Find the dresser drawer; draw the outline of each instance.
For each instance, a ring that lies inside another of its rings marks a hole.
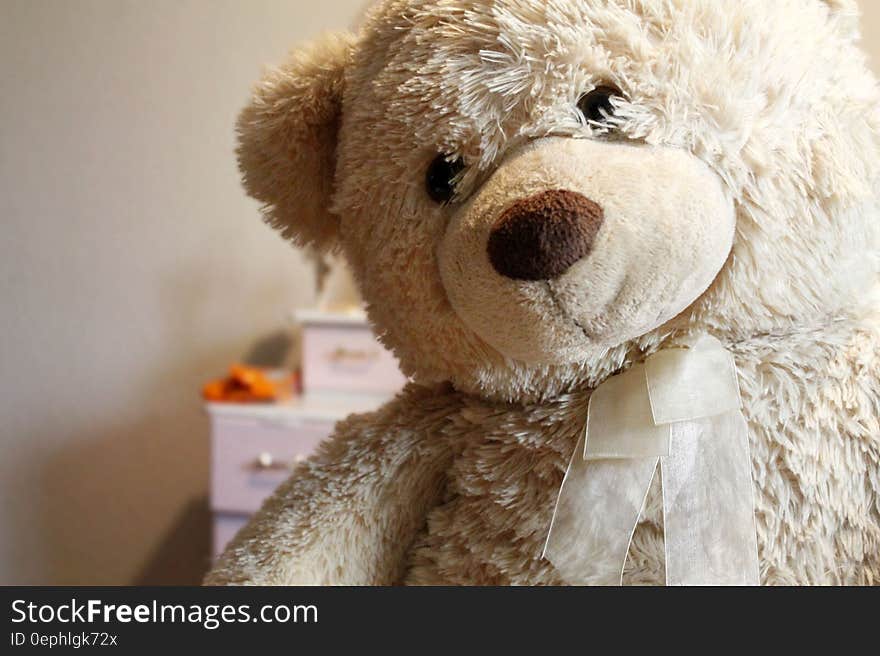
[[[397,361],[393,355],[379,343],[367,325],[305,324],[302,330],[302,359],[303,387],[306,392],[332,392],[386,394],[394,393],[404,385],[406,380],[399,370]]]
[[[226,417],[213,417],[212,422],[212,450],[211,505],[214,510],[232,513],[251,513],[258,510],[264,499],[272,493],[278,485],[288,478],[294,465],[308,457],[322,440],[331,434],[334,424],[326,421],[281,422],[264,419],[250,420]]]

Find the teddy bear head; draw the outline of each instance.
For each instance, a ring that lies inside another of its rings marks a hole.
[[[448,380],[465,391],[508,400],[539,399],[600,381],[642,354],[694,331],[708,331],[727,343],[760,334],[815,328],[862,305],[879,278],[880,224],[877,213],[880,118],[876,85],[857,46],[857,13],[851,0],[386,0],[373,9],[359,33],[326,36],[265,75],[239,120],[239,159],[247,190],[264,205],[266,219],[299,244],[343,251],[355,274],[378,334],[397,354],[406,373],[423,382]]]

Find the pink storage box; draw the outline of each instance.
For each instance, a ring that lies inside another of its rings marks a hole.
[[[400,371],[395,357],[378,342],[363,314],[332,314],[308,311],[300,311],[295,315],[302,328],[302,369],[304,393],[325,392],[360,393],[386,395],[395,393],[406,383],[406,379]]]

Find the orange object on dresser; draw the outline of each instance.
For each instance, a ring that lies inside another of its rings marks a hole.
[[[247,403],[252,402],[274,402],[292,397],[294,385],[294,378],[291,374],[277,375],[273,376],[268,370],[239,364],[233,364],[230,369],[228,377],[209,382],[203,388],[202,394],[205,400],[215,402]]]

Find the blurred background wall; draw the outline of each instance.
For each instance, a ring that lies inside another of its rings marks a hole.
[[[323,30],[349,26],[364,0],[0,0],[0,485],[0,583],[114,584],[199,581],[208,551],[208,433],[198,394],[203,381],[224,372],[230,361],[251,349],[255,339],[283,328],[285,309],[313,302],[312,266],[259,221],[256,204],[243,196],[235,163],[233,123],[263,65],[280,61],[291,45]]]
[[[880,2],[877,0],[859,0],[858,4],[862,12],[862,45],[869,54],[873,68],[876,72],[880,73]]]
[[[104,584],[197,582],[205,568],[209,534],[206,497],[208,478],[207,426],[198,397],[199,386],[253,346],[254,340],[282,329],[285,309],[313,301],[312,267],[258,221],[256,205],[242,194],[232,153],[234,120],[263,64],[280,61],[289,46],[324,29],[349,25],[364,0],[0,0],[0,450],[0,584]],[[880,2],[865,0],[865,45],[880,66]]]

